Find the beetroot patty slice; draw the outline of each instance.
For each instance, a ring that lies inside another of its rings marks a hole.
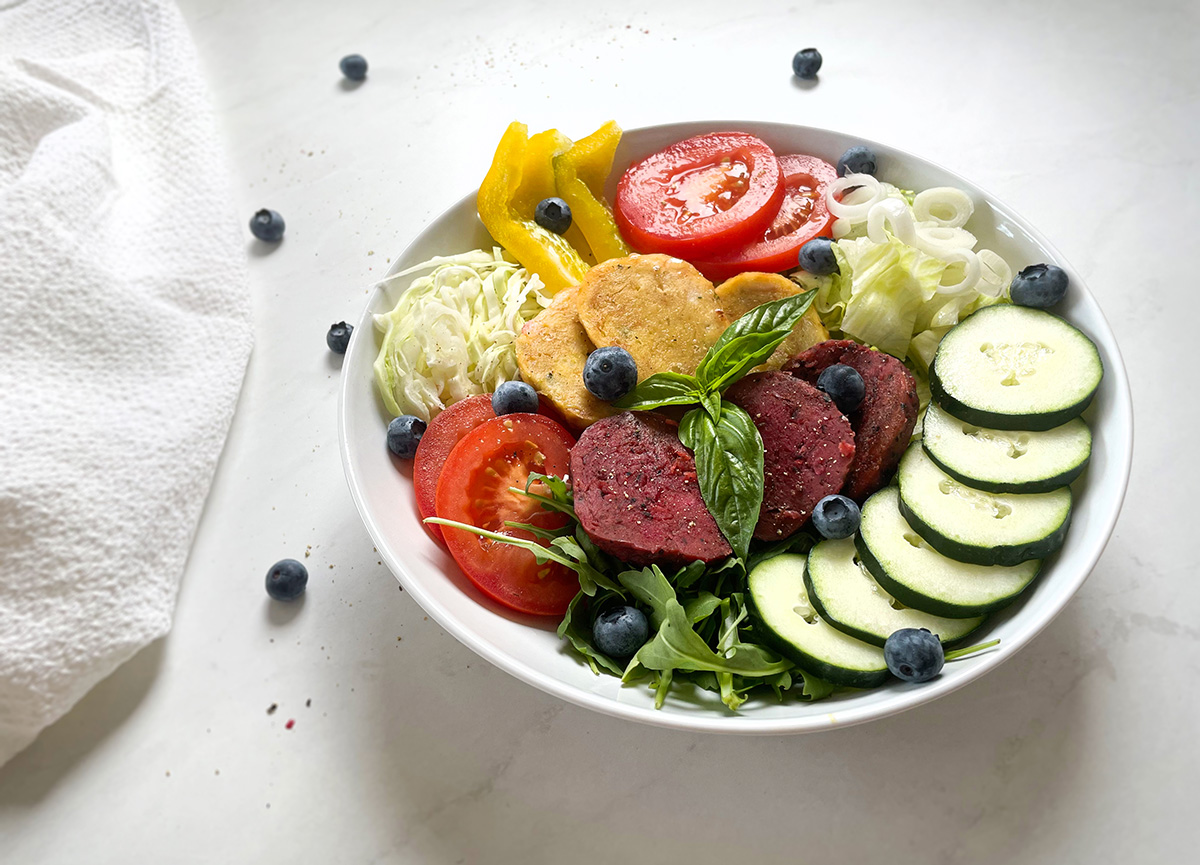
[[[761,540],[778,540],[788,537],[808,521],[816,504],[825,497],[841,490],[851,467],[855,452],[855,438],[850,424],[827,395],[806,382],[780,371],[749,374],[727,390],[725,397],[748,413],[760,433],[764,448],[764,478],[763,501],[754,536]]]
[[[584,431],[571,453],[571,474],[575,510],[585,531],[601,549],[628,563],[644,566],[652,563],[682,565],[694,561],[714,562],[733,553],[701,498],[693,454],[679,442],[675,423],[646,412],[626,412],[595,422]]]
[[[888,483],[909,443],[915,426],[919,405],[915,379],[899,359],[848,340],[829,340],[806,350],[783,366],[782,370],[814,385],[822,371],[835,364],[845,364],[860,372],[865,386],[865,394],[859,406],[848,417],[855,434],[856,454],[841,493],[859,502]]]

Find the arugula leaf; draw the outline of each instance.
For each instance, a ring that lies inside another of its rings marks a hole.
[[[708,670],[719,673],[728,673],[751,677],[771,676],[792,668],[791,662],[774,655],[756,645],[746,644],[733,647],[726,658],[719,656],[695,632],[688,621],[684,608],[673,597],[665,605],[665,617],[654,638],[642,646],[626,670],[626,678],[635,664],[650,670]]]
[[[572,600],[557,630],[558,637],[566,639],[577,652],[584,657],[595,674],[599,675],[599,666],[616,676],[622,676],[623,668],[609,657],[593,647],[591,643],[591,628],[585,628],[575,620],[580,603],[586,604],[588,596],[582,590]]]
[[[708,569],[704,562],[696,560],[690,563],[679,570],[671,581],[678,590],[685,590],[689,588],[702,577],[704,576]]]
[[[766,361],[789,334],[814,301],[817,291],[811,290],[793,296],[759,305],[743,315],[727,328],[707,353],[697,369],[696,377],[705,390],[719,390],[733,383],[751,369]]]
[[[684,405],[696,403],[702,398],[704,391],[696,377],[674,372],[661,372],[650,376],[638,384],[629,393],[612,403],[617,408],[631,410],[649,410],[670,405]]]
[[[698,596],[684,602],[684,608],[689,622],[693,625],[701,622],[714,612],[722,604],[722,599],[708,591],[701,591]]]
[[[637,599],[651,609],[650,619],[652,628],[656,629],[660,627],[666,616],[667,601],[676,601],[676,593],[658,566],[653,565],[639,570],[627,570],[617,575],[618,582]]]
[[[549,548],[535,541],[491,531],[461,522],[430,516],[424,522],[460,529],[496,541],[525,549],[533,554],[538,565],[553,562],[563,565],[578,574],[582,593],[589,595],[595,594],[599,586],[619,593],[621,588],[588,561],[582,550],[574,540],[565,536],[555,538]]]
[[[693,451],[702,498],[737,556],[746,559],[762,502],[764,461],[762,440],[750,417],[744,410],[729,402],[722,402],[721,421],[714,421],[706,411],[693,409],[684,416],[679,427],[679,436],[682,443]]]
[[[548,475],[536,472],[531,472],[528,477],[524,492],[528,494],[533,483],[543,483],[550,491],[552,496],[556,501],[566,504],[573,504],[573,494],[566,480],[556,475]]]
[[[794,672],[799,673],[804,681],[801,693],[803,698],[812,701],[826,698],[834,691],[836,686],[829,682],[797,668]]]

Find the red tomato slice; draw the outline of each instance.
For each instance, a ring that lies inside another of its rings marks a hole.
[[[527,523],[546,529],[560,528],[569,522],[564,514],[547,510],[528,497],[509,491],[509,487],[524,487],[533,472],[565,476],[569,471],[569,451],[575,440],[560,424],[538,414],[510,414],[487,420],[465,435],[447,457],[438,483],[436,500],[438,516],[503,534],[532,539],[532,534],[505,526],[506,521]],[[561,616],[580,587],[575,572],[555,563],[539,565],[531,552],[461,530],[442,526],[445,542],[462,571],[481,591],[507,607],[530,614]]]
[[[798,266],[799,248],[815,237],[828,236],[831,230],[832,218],[827,209],[824,194],[826,187],[838,177],[835,167],[818,158],[805,155],[785,155],[777,158],[784,176],[785,195],[773,222],[762,234],[744,245],[703,261],[688,259],[709,279],[718,282],[745,271],[782,272],[793,270]]]
[[[783,175],[773,152],[763,141],[747,133],[725,132],[697,136],[672,145],[631,166],[620,179],[613,211],[620,231],[633,249],[643,253],[664,253],[689,260],[710,258],[751,241],[767,229],[779,208],[784,194]]]
[[[491,405],[491,394],[482,394],[468,397],[447,407],[430,422],[418,445],[413,463],[413,480],[417,507],[421,518],[436,516],[436,490],[443,466],[451,451],[464,436],[484,422],[496,417]],[[539,395],[540,413],[562,424],[563,418],[550,403]],[[443,533],[437,525],[423,523],[428,533],[440,544],[444,545]]]

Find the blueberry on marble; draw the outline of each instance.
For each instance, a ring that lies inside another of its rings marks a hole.
[[[343,321],[335,324],[331,325],[327,334],[327,344],[330,350],[338,354],[344,354],[347,350],[351,335],[353,331],[353,326]]]
[[[267,242],[276,242],[282,239],[285,228],[285,221],[277,211],[263,208],[256,212],[251,219],[249,225],[251,232],[257,239]]]
[[[510,381],[501,383],[493,394],[491,399],[493,411],[497,416],[513,413],[536,413],[539,408],[539,401],[536,392],[533,387],[523,381]]]
[[[305,592],[308,577],[307,567],[295,559],[283,559],[273,564],[266,576],[266,591],[271,598],[281,601],[293,601]]]
[[[942,645],[938,637],[926,629],[904,628],[894,632],[887,638],[884,648],[885,661],[892,674],[905,681],[921,683],[928,681],[937,676],[943,668],[945,659]]]
[[[368,66],[367,60],[361,55],[357,54],[351,54],[342,58],[339,63],[339,67],[342,73],[347,79],[358,82],[365,80],[367,74]]]
[[[823,58],[818,50],[812,47],[803,49],[795,54],[792,61],[792,69],[796,77],[805,80],[815,79],[822,64]]]
[[[393,419],[388,425],[387,434],[387,446],[392,453],[403,459],[412,459],[415,455],[419,443],[427,427],[426,422],[412,415],[403,415]]]

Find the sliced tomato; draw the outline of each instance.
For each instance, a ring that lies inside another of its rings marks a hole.
[[[751,241],[715,257],[702,260],[689,259],[709,280],[720,281],[745,271],[782,272],[793,270],[798,266],[799,248],[813,238],[831,234],[832,219],[825,202],[825,188],[838,177],[834,166],[816,157],[796,154],[777,157],[784,176],[785,195],[776,216],[767,229]]]
[[[643,253],[663,253],[689,260],[711,258],[729,248],[743,245],[765,232],[777,212],[784,195],[783,175],[771,148],[755,136],[737,132],[723,132],[697,136],[672,145],[631,166],[620,180],[613,210],[620,231],[632,248]]]
[[[436,516],[436,493],[438,481],[445,461],[457,443],[468,433],[484,422],[496,417],[491,405],[491,394],[482,394],[465,398],[447,407],[430,422],[420,441],[413,462],[413,481],[417,507],[421,518]],[[548,401],[539,396],[540,407],[539,412],[560,423],[564,423],[562,416]],[[433,524],[423,524],[430,535],[439,543],[445,545],[441,528]]]
[[[568,524],[566,515],[545,509],[533,499],[511,491],[510,487],[524,488],[532,472],[565,476],[569,470],[569,454],[575,440],[564,427],[544,416],[533,414],[508,414],[485,421],[463,436],[447,457],[438,483],[436,501],[438,516],[510,536],[534,539],[531,533],[504,525],[509,521],[529,524],[546,529],[556,529]],[[513,610],[538,615],[562,615],[579,588],[576,573],[556,563],[539,565],[531,552],[459,529],[442,527],[446,545],[465,575],[484,593]]]

